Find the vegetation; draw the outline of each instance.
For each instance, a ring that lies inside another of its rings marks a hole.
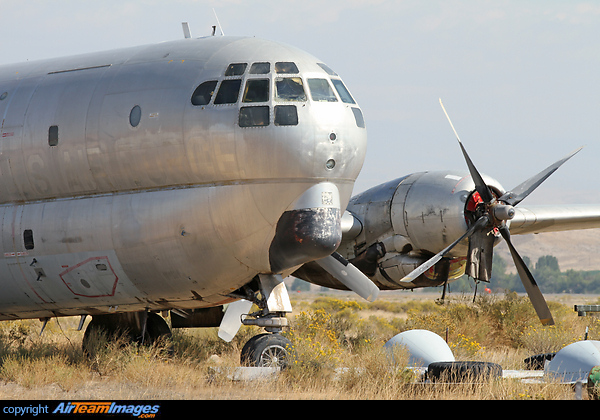
[[[534,265],[527,256],[523,257],[540,288],[544,294],[553,293],[600,294],[600,271],[591,271],[569,270],[562,272],[559,267],[559,263],[556,257],[550,255],[546,255],[539,258]],[[525,290],[517,273],[506,272],[511,268],[512,261],[508,262],[496,253],[493,260],[492,274],[489,287],[499,291],[506,290],[513,291],[525,294]],[[465,276],[452,285],[455,290],[466,291],[473,287],[473,283]]]
[[[244,327],[230,344],[218,339],[215,329],[197,329],[175,330],[171,342],[149,348],[130,345],[118,340],[108,345],[100,336],[98,350],[90,360],[81,351],[82,332],[76,331],[77,318],[63,318],[51,321],[41,337],[39,322],[35,320],[0,322],[0,396],[9,399],[212,399],[485,399],[572,399],[575,395],[570,387],[550,382],[534,384],[505,379],[465,387],[427,386],[417,383],[411,370],[406,369],[407,355],[400,351],[392,358],[382,349],[385,342],[400,332],[412,329],[427,329],[447,338],[457,360],[477,360],[499,363],[506,369],[523,369],[523,359],[532,355],[556,350],[582,338],[587,326],[590,339],[600,339],[600,319],[596,317],[578,317],[571,307],[550,301],[550,306],[557,324],[552,327],[541,328],[528,299],[511,292],[505,295],[481,295],[473,302],[471,297],[449,295],[444,305],[435,304],[432,299],[408,298],[383,294],[381,299],[372,303],[342,298],[295,294],[293,305],[297,312],[289,316],[291,327],[285,334],[292,342],[297,356],[292,366],[270,380],[247,382],[231,380],[227,373],[239,365],[239,352],[245,341],[261,331],[255,327]]]

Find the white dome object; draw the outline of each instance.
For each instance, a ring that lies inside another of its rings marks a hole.
[[[578,381],[587,382],[587,378],[590,371],[593,367],[600,365],[600,341],[587,340],[573,343],[565,347],[558,352],[550,362],[546,364],[544,375],[552,379],[557,379],[564,383],[574,383]]]
[[[455,358],[447,343],[441,337],[435,333],[427,330],[422,330],[417,329],[403,332],[396,335],[387,342],[383,347],[390,349],[397,345],[406,347],[410,355],[409,362],[409,366],[418,367],[425,367],[434,362],[455,361]]]

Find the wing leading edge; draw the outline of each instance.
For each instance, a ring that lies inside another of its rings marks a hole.
[[[595,204],[593,205],[544,205],[524,207],[515,207],[516,213],[510,224],[510,233],[514,235],[586,229],[600,228],[600,206]]]

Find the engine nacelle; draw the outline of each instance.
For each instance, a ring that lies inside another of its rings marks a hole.
[[[343,248],[344,243],[340,251],[348,250],[348,258],[355,257],[360,264],[362,255],[367,255],[368,250],[379,244],[385,246],[385,256],[379,256],[376,274],[369,276],[386,288],[398,288],[397,282],[431,256],[442,250],[466,232],[470,223],[471,211],[476,205],[475,185],[468,172],[452,171],[437,171],[416,173],[380,185],[355,196],[348,205],[348,209],[363,225],[362,232]],[[452,249],[447,256],[450,260],[450,267],[442,267],[438,264],[422,276],[421,282],[432,282],[424,285],[437,285],[440,270],[448,271],[449,278],[459,277],[464,271],[465,259],[468,249],[468,239]],[[497,197],[505,191],[495,179],[484,176],[484,180]]]

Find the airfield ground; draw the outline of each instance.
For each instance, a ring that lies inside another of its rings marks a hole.
[[[389,361],[382,350],[383,343],[401,330],[425,327],[442,334],[445,328],[449,333],[449,343],[458,360],[483,360],[501,364],[506,369],[521,369],[524,357],[548,350],[552,350],[581,339],[586,326],[592,339],[600,339],[600,317],[578,317],[573,310],[574,304],[598,304],[600,295],[547,295],[558,326],[544,329],[538,326],[526,297],[490,295],[474,305],[471,297],[450,294],[445,305],[434,304],[440,292],[395,292],[383,293],[377,305],[365,303],[350,293],[295,293],[292,297],[295,310],[290,335],[302,360],[291,368],[267,380],[246,382],[232,380],[225,374],[239,365],[239,352],[245,341],[258,331],[247,326],[231,344],[221,343],[213,329],[175,331],[173,356],[166,355],[163,348],[138,348],[131,346],[110,346],[92,360],[85,359],[80,349],[83,332],[76,332],[78,317],[50,321],[43,335],[39,336],[40,322],[35,320],[0,323],[0,399],[55,400],[118,399],[155,400],[252,399],[487,399],[539,399],[550,400],[575,398],[572,387],[554,383],[526,384],[516,380],[495,380],[473,386],[425,386],[417,384],[404,369],[389,370]],[[338,368],[348,368],[340,377]]]

